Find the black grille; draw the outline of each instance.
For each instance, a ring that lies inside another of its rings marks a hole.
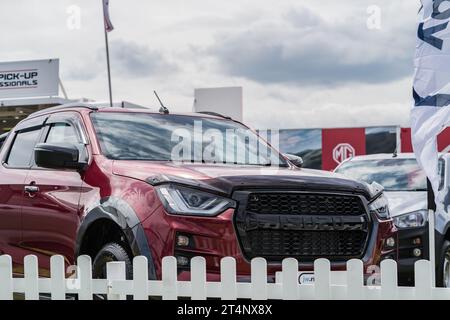
[[[327,258],[332,261],[341,261],[352,258],[360,258],[364,255],[366,245],[370,230],[370,219],[360,196],[344,194],[322,194],[298,192],[241,192],[236,194],[237,199],[241,205],[235,217],[236,226],[243,254],[248,260],[258,256],[273,262],[278,262],[288,257],[293,257],[301,261],[311,261],[320,257]]]
[[[329,258],[338,257],[356,257],[361,255],[363,250],[367,234],[365,231],[306,231],[276,230],[257,230],[247,232],[247,240],[251,251],[248,258],[263,257],[271,261],[280,261],[286,257],[294,257],[300,260],[311,260],[318,257],[325,257]]]
[[[354,196],[338,195],[316,194],[290,193],[256,193],[250,194],[247,206],[247,211],[262,214],[279,214],[302,215],[360,215],[366,213],[360,199]]]

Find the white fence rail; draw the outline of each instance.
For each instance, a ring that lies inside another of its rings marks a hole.
[[[163,270],[162,281],[148,280],[148,268],[147,259],[142,256],[134,258],[133,265],[134,279],[125,281],[125,265],[121,262],[110,262],[107,266],[107,279],[92,279],[91,259],[87,256],[78,257],[76,277],[67,279],[63,256],[52,256],[51,261],[51,278],[38,278],[38,261],[36,256],[26,256],[24,263],[25,274],[23,278],[13,278],[11,256],[4,255],[0,257],[0,300],[12,300],[15,294],[23,294],[26,300],[37,300],[43,295],[47,295],[54,300],[66,299],[66,294],[76,295],[81,300],[92,300],[95,294],[103,295],[112,300],[122,300],[131,295],[135,300],[145,300],[153,296],[168,300],[172,300],[181,297],[189,297],[195,300],[203,300],[207,298],[217,298],[231,300],[242,298],[259,300],[272,299],[365,299],[369,300],[386,299],[390,300],[427,299],[450,299],[450,289],[436,288],[432,285],[430,261],[418,261],[415,266],[415,287],[397,287],[397,264],[391,260],[386,260],[381,263],[381,286],[364,286],[363,263],[359,260],[348,260],[343,283],[333,284],[331,280],[330,262],[325,259],[317,259],[314,264],[315,283],[311,284],[298,284],[298,262],[291,258],[283,260],[280,281],[273,283],[267,283],[267,265],[265,260],[261,258],[253,259],[251,263],[251,282],[243,283],[236,281],[236,264],[233,258],[224,258],[221,262],[221,282],[206,282],[205,259],[197,256],[191,260],[191,281],[177,281],[177,265],[175,257],[165,257],[162,264]]]

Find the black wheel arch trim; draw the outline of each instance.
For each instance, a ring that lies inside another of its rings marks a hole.
[[[115,223],[123,232],[127,240],[133,255],[136,256],[141,255],[147,257],[148,263],[149,279],[152,280],[156,279],[156,272],[154,262],[148,241],[140,221],[135,212],[127,202],[119,198],[111,197],[107,197],[103,199],[93,207],[87,210],[83,220],[81,222],[77,232],[75,251],[75,257],[79,256],[84,237],[87,231],[92,224],[101,219],[106,219]]]

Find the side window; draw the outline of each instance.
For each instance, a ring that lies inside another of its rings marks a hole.
[[[18,132],[15,137],[14,142],[9,153],[8,160],[5,162],[11,167],[20,167],[18,168],[29,167],[32,156],[33,156],[34,148],[40,136],[41,128],[35,130],[22,132]]]
[[[46,143],[65,143],[78,144],[79,142],[76,131],[73,126],[63,123],[57,123],[52,125],[47,136]]]

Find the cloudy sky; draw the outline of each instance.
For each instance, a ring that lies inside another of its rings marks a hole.
[[[257,128],[299,128],[386,125],[408,125],[416,29],[415,22],[420,0],[325,0],[319,1],[301,0],[110,0],[111,16],[115,29],[110,35],[114,98],[157,107],[152,91],[156,89],[173,111],[192,111],[193,89],[199,87],[244,86],[244,117],[246,122]],[[0,61],[36,59],[57,57],[61,59],[61,76],[71,99],[85,97],[103,101],[108,99],[101,0],[2,0],[0,6],[0,37],[2,41]],[[76,15],[80,11],[79,23]]]

